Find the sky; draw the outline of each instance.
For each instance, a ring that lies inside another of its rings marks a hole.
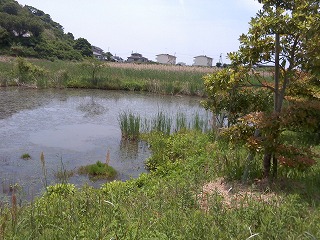
[[[226,56],[228,52],[237,51],[239,47],[239,36],[243,33],[247,33],[250,19],[255,16],[257,12],[261,7],[257,0],[90,0],[16,0],[22,5],[29,5],[41,10],[50,15],[53,20],[61,24],[64,28],[65,33],[70,32],[77,38],[83,37],[93,45],[101,48],[106,52],[110,51],[114,55],[119,56],[126,60],[134,51],[155,62],[157,54],[171,54],[177,57],[177,63],[182,62],[192,65],[195,56],[204,55],[213,58],[213,63],[219,62],[220,54],[224,63],[228,62]]]

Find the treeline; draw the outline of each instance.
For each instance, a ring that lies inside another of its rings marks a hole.
[[[21,6],[17,1],[11,0],[0,0],[0,54],[13,56],[28,57],[43,58],[52,60],[56,59],[67,60],[79,60],[85,57],[92,56],[91,44],[86,39],[82,38],[74,39],[73,33],[64,33],[63,26],[52,20],[51,16],[38,9],[31,6]]]

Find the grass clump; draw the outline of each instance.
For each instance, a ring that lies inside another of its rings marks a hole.
[[[138,140],[140,132],[140,116],[137,116],[130,112],[124,112],[120,113],[118,121],[119,121],[121,131],[123,140],[124,139],[131,140]]]
[[[113,179],[117,174],[116,170],[112,167],[106,163],[102,163],[101,161],[98,161],[94,164],[92,164],[85,166],[80,167],[78,171],[81,174],[87,174],[93,179],[100,179],[102,178]]]
[[[29,153],[26,153],[22,154],[20,158],[24,160],[28,160],[32,158],[31,157]]]

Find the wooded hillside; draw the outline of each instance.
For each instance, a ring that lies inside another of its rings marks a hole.
[[[58,59],[80,60],[83,56],[92,56],[91,45],[85,38],[74,39],[73,33],[64,33],[63,26],[52,20],[50,15],[42,11],[31,6],[22,6],[17,1],[11,0],[0,0],[0,55],[6,55],[28,57],[44,58],[53,60]]]

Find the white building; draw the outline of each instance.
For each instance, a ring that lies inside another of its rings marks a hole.
[[[193,66],[201,66],[212,67],[213,58],[208,57],[205,55],[202,55],[194,57],[194,61]]]
[[[158,63],[166,64],[170,64],[175,65],[176,63],[176,57],[172,55],[168,54],[158,54],[157,56],[156,54],[156,59]]]

